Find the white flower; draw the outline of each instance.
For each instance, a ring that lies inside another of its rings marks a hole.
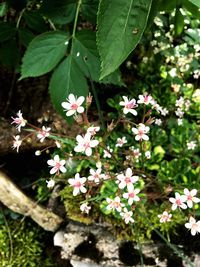
[[[137,195],[140,191],[140,189],[136,188],[135,190],[134,187],[132,184],[130,184],[127,186],[128,192],[123,194],[123,198],[128,199],[128,204],[131,205],[133,204],[133,201],[137,201],[136,202],[140,200],[140,199]]]
[[[160,222],[163,223],[171,221],[172,214],[170,214],[166,211],[165,211],[161,214],[157,216],[160,218]]]
[[[187,144],[187,149],[190,150],[194,150],[196,146],[197,146],[195,141],[189,141],[191,142],[187,142],[186,146]]]
[[[159,126],[162,124],[162,120],[160,119],[155,119],[155,124]]]
[[[46,181],[48,189],[49,188],[50,189],[54,187],[55,185],[55,181],[52,179],[48,180],[50,181]]]
[[[117,175],[117,179],[116,183],[120,184],[117,186],[121,189],[123,189],[130,184],[131,184],[131,185],[139,180],[139,177],[137,176],[133,176],[133,174],[131,168],[127,168],[125,172],[125,174],[121,173]]]
[[[90,169],[90,176],[88,178],[89,181],[93,181],[98,184],[102,178],[103,180],[105,176],[105,175],[101,173],[101,168],[96,169],[98,170]]]
[[[13,120],[11,124],[14,124],[12,123],[16,124],[16,127],[19,132],[21,131],[21,127],[24,127],[25,126],[27,122],[23,117],[21,111],[19,110],[17,114],[18,117],[12,118],[14,117],[11,117]]]
[[[15,138],[14,139],[12,148],[15,149],[16,148],[18,154],[19,150],[20,145],[21,147],[22,141],[21,139],[20,141],[20,136],[18,135],[13,137]]]
[[[120,198],[118,195],[114,200],[109,198],[106,198],[106,200],[108,204],[107,209],[110,210],[118,210],[116,211],[121,212],[122,208],[123,206],[124,208],[124,204],[120,202]]]
[[[184,98],[182,96],[177,100],[176,101],[175,106],[182,108],[184,104]]]
[[[125,101],[121,101],[119,104],[119,105],[124,106],[123,111],[124,114],[130,113],[136,116],[137,115],[137,111],[135,109],[138,105],[136,104],[136,100],[134,99],[129,100],[126,96],[122,96],[124,100]]]
[[[96,147],[99,143],[99,141],[97,140],[91,140],[91,135],[88,133],[87,132],[84,136],[78,135],[76,138],[76,140],[78,143],[76,147],[74,149],[75,152],[84,152],[87,156],[91,156],[92,154],[92,148]]]
[[[138,160],[141,155],[139,148],[135,149],[133,148],[135,147],[131,147],[132,152],[133,150],[133,155],[136,160],[136,162],[140,161]]]
[[[64,109],[64,111],[68,111],[66,112],[66,116],[69,116],[76,115],[76,113],[83,113],[84,111],[84,107],[81,106],[83,103],[85,99],[83,96],[81,96],[77,98],[78,97],[73,95],[75,94],[70,94],[68,97],[67,102],[62,102],[61,104]]]
[[[121,147],[126,143],[127,143],[126,137],[121,137],[123,138],[117,138],[116,148],[117,147]]]
[[[195,233],[200,233],[200,221],[198,221],[196,222],[195,218],[194,218],[191,216],[188,223],[185,224],[185,227],[191,230],[191,233],[193,236],[197,234]]]
[[[81,178],[79,173],[78,172],[75,176],[75,178],[72,178],[68,179],[69,184],[73,187],[73,196],[75,196],[79,194],[80,192],[85,193],[87,192],[87,190],[84,186],[86,181],[86,178],[84,177]]]
[[[166,108],[160,108],[161,115],[166,116],[169,112]]]
[[[192,189],[190,192],[186,187],[184,190],[184,194],[187,198],[186,202],[189,208],[192,208],[193,206],[193,202],[195,203],[199,203],[200,201],[200,199],[194,196],[197,194],[197,189]]]
[[[142,140],[147,140],[145,141],[149,140],[149,137],[145,134],[148,133],[150,129],[149,127],[144,125],[145,124],[140,123],[138,126],[138,128],[134,128],[133,126],[132,131],[136,136],[135,135],[135,140],[139,141]]]
[[[139,101],[138,99],[137,103],[142,104],[143,104],[147,105],[151,103],[152,99],[152,97],[146,93],[143,94],[145,95],[141,95],[137,96],[139,97]]]
[[[177,117],[182,118],[184,114],[184,111],[180,108],[178,108],[175,112],[176,116],[179,116]]]
[[[176,75],[177,77],[177,73],[176,68],[172,68],[169,72],[169,75],[174,78]]]
[[[88,206],[88,203],[83,203],[82,205],[81,203],[80,210],[84,213],[89,214],[89,212],[91,208],[91,206]]]
[[[145,157],[148,159],[152,158],[151,157],[151,152],[150,151],[146,151],[145,153]]]
[[[37,137],[40,141],[41,142],[43,142],[45,138],[49,136],[50,135],[49,132],[51,129],[52,128],[48,127],[42,126],[42,130],[38,132]]]
[[[66,172],[66,168],[64,166],[66,162],[65,160],[60,160],[59,155],[55,155],[54,158],[55,159],[51,159],[47,161],[47,164],[52,167],[54,167],[50,170],[50,174],[55,174],[57,172],[62,171],[60,172],[64,173]]]
[[[172,210],[174,210],[178,207],[182,208],[183,209],[187,209],[187,205],[183,202],[186,202],[187,198],[185,195],[180,195],[180,194],[176,192],[175,194],[175,198],[170,197],[169,200],[172,204]]]
[[[108,145],[106,151],[105,149],[103,150],[104,154],[103,157],[106,158],[111,158],[112,157],[111,153],[113,152],[113,148],[112,150]],[[110,152],[110,153],[109,154],[109,152]]]
[[[92,126],[87,129],[87,133],[88,133],[92,136],[96,135],[96,131],[97,133],[100,129],[100,127],[98,126]]]
[[[183,119],[179,118],[177,119],[177,123],[179,126],[183,124]]]
[[[124,207],[123,212],[120,212],[120,216],[122,217],[122,220],[123,218],[126,224],[130,223],[134,223],[134,219],[132,218],[133,212],[132,211],[128,211],[126,207],[125,209]]]

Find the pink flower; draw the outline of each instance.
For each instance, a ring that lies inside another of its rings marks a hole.
[[[134,186],[131,184],[130,184],[127,186],[128,192],[123,194],[123,198],[128,199],[128,204],[131,205],[133,204],[133,201],[137,201],[136,202],[140,200],[140,199],[137,195],[140,191],[140,189],[134,189]]]
[[[120,202],[120,198],[118,195],[114,200],[110,198],[106,198],[106,200],[108,204],[107,209],[110,210],[118,210],[116,211],[121,212],[122,208],[123,206],[124,208],[124,204]]]
[[[85,136],[78,135],[76,138],[76,140],[78,143],[76,147],[74,149],[75,152],[84,152],[87,156],[91,156],[92,154],[92,148],[96,147],[99,143],[99,141],[97,140],[91,140],[91,135],[88,133],[86,133]]]
[[[134,219],[132,218],[133,212],[132,211],[128,211],[127,208],[124,208],[122,213],[121,211],[120,214],[122,218],[122,220],[123,218],[126,224],[130,223],[134,223]]]
[[[200,201],[200,199],[194,196],[197,194],[197,190],[196,189],[192,189],[190,192],[186,187],[184,190],[184,195],[185,195],[187,199],[186,202],[189,208],[192,208],[193,206],[193,202],[195,203],[199,203]]]
[[[81,96],[77,98],[78,97],[73,95],[75,94],[70,94],[68,97],[67,102],[62,102],[61,104],[64,109],[64,111],[68,111],[66,112],[66,116],[69,116],[76,115],[76,113],[83,113],[84,111],[84,107],[81,106],[83,103],[85,99],[83,96]]]
[[[142,104],[143,104],[147,105],[151,103],[152,99],[152,97],[146,93],[143,94],[145,95],[141,95],[137,96],[139,97],[139,101],[138,99],[137,103]]]
[[[200,221],[198,221],[196,222],[195,218],[194,218],[191,216],[188,223],[185,224],[185,227],[191,230],[191,233],[193,236],[197,234],[195,233],[200,233]]]
[[[98,126],[92,126],[87,129],[87,133],[88,133],[92,136],[96,135],[96,134],[100,129],[100,127]]]
[[[139,177],[137,176],[133,176],[133,174],[131,168],[127,168],[126,172],[125,170],[125,175],[122,173],[117,175],[117,179],[119,180],[115,182],[119,184],[118,187],[121,189],[123,189],[130,184],[131,184],[131,185],[139,180]]]
[[[161,214],[157,216],[160,218],[160,222],[163,223],[171,221],[172,214],[170,214],[166,211],[165,211]]]
[[[117,138],[116,148],[117,147],[121,147],[126,143],[127,143],[126,137],[121,137],[123,138]]]
[[[113,156],[111,154],[113,151],[113,149],[108,146],[107,145],[107,150],[104,149],[103,151],[104,153],[103,157],[106,158],[110,158]],[[109,153],[110,151],[111,153]]]
[[[43,142],[45,138],[49,136],[50,135],[49,132],[51,129],[52,128],[48,127],[42,126],[42,130],[38,132],[37,137],[40,141],[41,142]]]
[[[17,114],[18,117],[14,118],[12,117],[13,120],[11,124],[14,124],[12,123],[16,124],[16,127],[19,132],[21,131],[21,127],[24,127],[25,126],[27,122],[23,117],[21,111],[19,110]]]
[[[175,198],[170,197],[169,200],[172,204],[172,210],[176,210],[177,207],[184,209],[187,209],[187,205],[184,203],[187,199],[188,198],[184,195],[180,195],[180,194],[176,192],[175,194]]]
[[[20,145],[21,147],[22,141],[21,139],[20,141],[20,136],[18,135],[13,137],[15,138],[14,139],[12,148],[15,149],[16,148],[18,154],[19,150]]]
[[[91,206],[88,206],[88,203],[83,203],[82,205],[81,203],[80,210],[84,213],[89,214],[90,209],[91,211]]]
[[[80,192],[85,193],[87,192],[87,190],[84,186],[86,181],[86,178],[84,177],[81,178],[79,173],[78,172],[75,176],[75,178],[72,178],[68,179],[69,184],[73,187],[73,196],[77,196]]]
[[[149,140],[149,137],[145,134],[148,133],[150,129],[149,127],[144,125],[145,124],[140,123],[138,126],[138,128],[134,128],[133,126],[132,131],[136,136],[135,135],[135,140],[137,141],[144,140],[148,141],[146,140]]]
[[[98,170],[90,169],[90,176],[88,178],[89,181],[93,181],[98,184],[100,181],[100,180],[105,178],[105,175],[100,172],[102,171],[101,168],[96,169]]]
[[[55,155],[54,158],[55,159],[51,159],[47,161],[47,164],[52,167],[54,167],[50,170],[50,174],[54,174],[60,171],[63,173],[67,172],[66,171],[66,168],[63,166],[67,163],[66,162],[65,160],[60,160],[59,155]]]
[[[126,96],[122,96],[124,100],[125,101],[121,101],[119,104],[119,105],[124,106],[123,111],[124,114],[130,113],[136,116],[137,115],[137,111],[135,109],[138,105],[136,104],[136,100],[134,99],[129,100]]]

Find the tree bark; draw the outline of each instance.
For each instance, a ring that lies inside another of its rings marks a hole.
[[[51,231],[53,232],[57,230],[61,223],[62,223],[63,219],[51,211],[43,207],[32,200],[28,197],[11,181],[9,177],[2,172],[0,170],[0,201],[6,206],[13,211],[21,214],[25,216],[29,216],[38,224],[44,229],[47,231]]]

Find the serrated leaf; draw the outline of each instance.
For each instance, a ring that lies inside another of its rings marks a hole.
[[[99,79],[100,75],[100,60],[96,45],[96,37],[94,32],[88,30],[84,30],[77,33],[76,37],[73,41],[73,52],[75,60],[80,69],[81,69],[86,77],[93,80],[97,82],[107,83],[111,83],[117,85],[123,85],[123,82],[121,81],[120,72],[116,71],[112,74],[108,76],[104,79],[100,81]]]
[[[53,31],[55,32],[47,32],[38,36],[31,41],[28,47],[22,60],[22,64],[21,79],[28,77],[35,77],[40,76],[47,73],[53,69],[60,61],[64,56],[66,52],[67,48],[66,42],[69,38],[69,34],[64,32]]]
[[[188,0],[195,5],[200,8],[200,1],[198,0]]]
[[[147,22],[148,16],[150,11],[151,5],[152,0],[109,0],[111,1],[104,0],[100,1],[98,16],[97,21],[98,28],[97,35],[97,43],[101,59],[101,67],[102,67],[100,80],[101,79],[108,75],[118,68],[127,57],[134,49],[140,40],[145,29]]]
[[[67,118],[65,114],[61,105],[62,102],[65,101],[69,94],[72,93],[75,95],[80,96],[85,96],[85,98],[88,94],[88,88],[87,81],[83,74],[80,70],[75,61],[72,55],[70,55],[65,59],[63,60],[55,70],[52,76],[50,81],[49,88],[51,99],[57,111],[68,121],[70,121],[70,118]]]
[[[0,42],[3,42],[13,38],[15,36],[16,30],[15,25],[13,23],[7,22],[0,22]]]
[[[77,0],[43,0],[40,11],[42,13],[52,20],[54,23],[59,24],[67,24],[71,22],[74,18],[76,10],[77,2]]]

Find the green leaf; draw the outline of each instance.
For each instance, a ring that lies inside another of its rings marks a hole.
[[[151,5],[152,0],[109,0],[111,1],[104,0],[100,1],[98,16],[97,21],[98,28],[97,35],[97,43],[101,59],[101,67],[102,67],[100,80],[101,79],[108,75],[118,68],[121,64],[134,49],[139,42],[145,29],[147,22],[148,16],[150,11]]]
[[[191,2],[188,0],[184,0],[183,2],[183,6],[195,17],[199,19],[200,19],[200,15],[199,8]]]
[[[47,31],[47,29],[48,29],[46,24],[43,18],[39,12],[37,11],[25,11],[23,14],[23,18],[25,19],[26,23],[30,29],[32,29],[37,32],[40,33]]]
[[[188,0],[195,5],[200,8],[200,1],[198,0]]]
[[[12,68],[16,68],[14,69],[18,70],[20,58],[20,54],[16,43],[16,40],[10,40],[6,42],[5,42],[3,46],[0,47],[0,63],[6,66]]]
[[[80,69],[81,69],[86,77],[93,80],[97,82],[107,83],[111,83],[117,85],[123,85],[122,81],[121,80],[120,73],[116,71],[112,74],[108,76],[104,79],[100,81],[99,79],[100,75],[100,60],[96,45],[96,37],[94,32],[88,30],[84,30],[77,33],[75,38],[73,42],[73,52],[75,60]]]
[[[47,73],[53,69],[65,55],[68,46],[64,43],[69,39],[68,33],[55,31],[53,32],[47,32],[38,36],[32,40],[27,49],[23,58],[22,63],[21,79],[28,77],[36,77]]]
[[[179,7],[177,7],[176,10],[175,15],[175,19],[174,26],[175,36],[179,36],[182,32],[184,28],[184,17],[182,13],[181,12]]]
[[[94,24],[96,24],[97,15],[99,0],[83,0],[82,3],[81,9],[82,11],[83,17],[87,20]]]
[[[31,31],[26,28],[19,28],[18,32],[21,43],[26,47],[28,46],[31,41],[32,41],[35,36],[34,35]]]
[[[6,15],[8,8],[7,3],[5,2],[1,3],[0,4],[0,17],[4,17],[2,16]]]
[[[49,89],[52,102],[59,113],[65,117],[68,122],[70,121],[70,118],[67,118],[65,114],[61,105],[62,102],[65,101],[69,94],[72,93],[75,95],[80,96],[85,96],[85,98],[88,94],[88,87],[86,78],[84,76],[77,65],[72,55],[69,55],[68,57],[63,60],[55,70],[51,78],[49,86]]]
[[[0,22],[0,42],[3,42],[13,38],[15,36],[16,30],[15,25],[13,23],[7,22]]]
[[[56,23],[57,24],[67,24],[71,22],[74,18],[76,10],[77,2],[77,0],[43,0],[40,11],[42,13],[52,20],[52,22]]]

